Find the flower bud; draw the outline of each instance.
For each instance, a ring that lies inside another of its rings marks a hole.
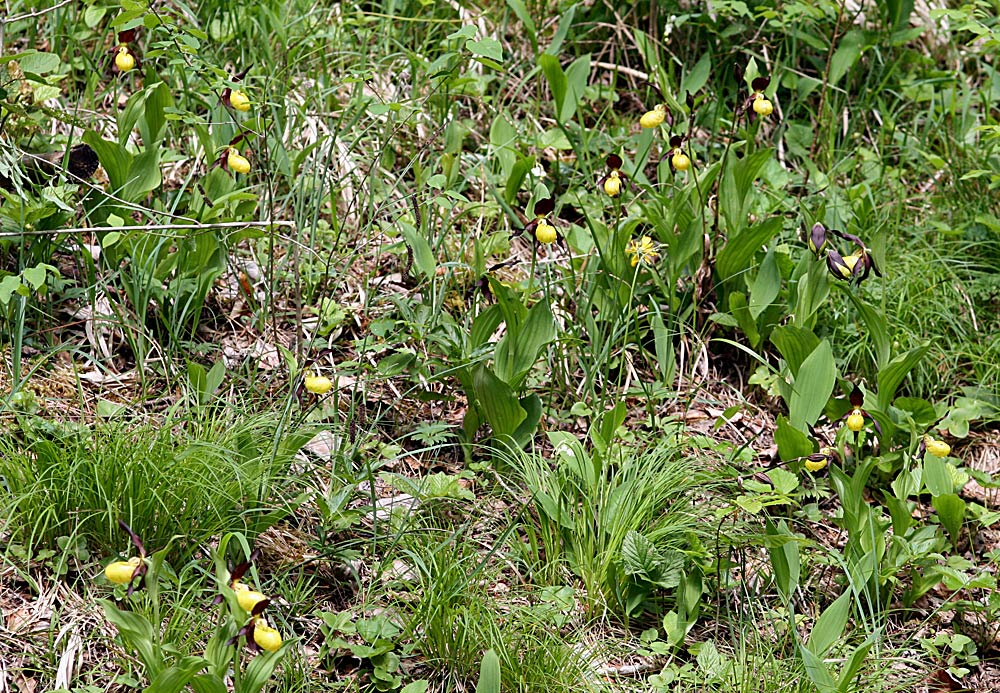
[[[106,578],[111,582],[117,584],[127,584],[132,581],[135,571],[139,566],[141,562],[141,558],[137,556],[131,558],[127,561],[116,561],[109,564],[105,567],[104,573]]]
[[[269,652],[274,652],[281,648],[282,642],[282,638],[279,631],[270,626],[263,617],[255,617],[254,622],[253,637],[256,644],[263,649]]]
[[[827,243],[827,236],[826,229],[822,223],[816,223],[811,229],[808,241],[809,247],[812,252],[818,256],[820,254]]]

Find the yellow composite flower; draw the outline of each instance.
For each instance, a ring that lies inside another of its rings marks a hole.
[[[127,561],[116,561],[109,564],[105,567],[104,574],[109,581],[116,584],[127,584],[131,582],[136,569],[141,564],[141,558],[137,556],[131,558]]]
[[[263,649],[269,652],[274,652],[281,648],[282,642],[282,637],[279,631],[269,625],[264,618],[259,616],[254,618],[253,637],[256,644]]]
[[[632,266],[635,267],[641,263],[647,265],[652,264],[659,256],[656,245],[652,239],[648,236],[643,236],[639,239],[630,239],[626,245],[625,252],[631,257],[630,261]]]

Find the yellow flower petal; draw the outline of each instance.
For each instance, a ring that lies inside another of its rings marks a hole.
[[[769,116],[773,111],[773,105],[771,101],[763,97],[763,94],[758,94],[753,103],[753,108],[754,112],[763,117]]]
[[[806,458],[804,462],[804,467],[811,472],[815,472],[823,469],[827,465],[828,461],[826,455],[812,455]]]
[[[853,432],[857,432],[861,431],[864,425],[864,416],[856,408],[847,418],[847,428]]]
[[[557,237],[557,232],[555,227],[543,220],[541,220],[536,227],[535,232],[536,239],[539,243],[546,244],[550,244],[556,241]]]
[[[135,67],[136,63],[135,57],[132,55],[127,46],[122,45],[118,47],[117,53],[114,60],[116,67],[123,73],[131,70]]]
[[[951,446],[943,441],[926,436],[925,439],[925,443],[926,451],[938,458],[945,458],[949,456],[951,451]]]
[[[253,590],[248,586],[238,582],[234,582],[233,588],[236,593],[240,607],[249,613],[252,613],[254,608],[262,601],[268,598],[260,592]]]
[[[227,165],[229,169],[238,173],[245,174],[249,173],[251,169],[251,166],[248,160],[244,157],[235,148],[230,147],[227,154]]]
[[[279,631],[268,625],[265,619],[261,617],[254,618],[254,628],[253,637],[256,644],[263,649],[269,652],[274,652],[281,648],[282,642],[282,637]]]
[[[107,565],[104,570],[104,574],[109,581],[116,584],[126,584],[130,583],[136,568],[141,564],[141,557],[133,557],[127,561],[119,561],[113,562]]]
[[[319,395],[325,394],[331,390],[333,386],[332,381],[326,376],[313,375],[304,377],[304,386],[308,392]]]
[[[248,112],[251,107],[249,99],[247,95],[241,90],[235,89],[230,92],[229,101],[232,107],[237,110],[243,112]]]
[[[640,119],[640,124],[642,128],[649,129],[656,128],[664,122],[666,115],[666,107],[662,104],[658,104],[654,109],[645,113]]]
[[[611,197],[617,197],[621,192],[621,180],[617,171],[613,171],[606,179],[603,186],[605,193]]]

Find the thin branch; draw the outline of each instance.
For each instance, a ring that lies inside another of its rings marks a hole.
[[[168,224],[155,224],[127,226],[90,227],[9,232],[0,232],[0,238],[10,238],[24,236],[51,235],[61,235],[100,231],[104,232],[117,231],[121,232],[140,231],[151,231],[185,229],[194,229],[205,230],[225,228],[245,228],[249,227],[266,228],[276,226],[295,227],[295,222],[286,220],[274,220],[272,221],[242,222],[222,222],[206,224],[194,223]]]
[[[591,66],[620,73],[647,82],[651,81],[648,73],[644,72],[624,66],[612,63],[599,61],[594,61]]]
[[[0,18],[0,26],[4,26],[8,24],[41,16],[65,6],[73,2],[75,0],[62,0],[53,6],[14,16],[5,18]]]

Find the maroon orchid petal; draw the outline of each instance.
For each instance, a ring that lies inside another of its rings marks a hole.
[[[271,602],[271,600],[266,598],[256,604],[253,609],[251,613],[253,617],[259,616],[266,608]]]
[[[252,619],[248,624],[244,626],[231,638],[226,642],[226,646],[232,646],[236,644],[240,638],[246,636],[249,632],[252,641],[253,621]]]
[[[136,547],[141,557],[146,558],[146,551],[140,539],[127,523],[120,519],[118,520],[119,526],[127,532],[132,542]]]
[[[876,276],[881,278],[883,276],[882,274],[876,265],[873,258],[870,253],[866,252],[865,257],[866,263],[870,269],[870,270],[874,272]]]
[[[853,408],[857,409],[861,409],[864,403],[864,395],[861,389],[856,385],[855,385],[849,397],[849,400]]]
[[[862,240],[858,236],[845,232],[840,233],[841,237],[854,243],[862,249],[866,249],[866,247]]]
[[[852,272],[854,281],[859,284],[867,278],[871,268],[869,255],[867,253],[863,253],[856,263]]]
[[[551,213],[554,209],[554,200],[551,198],[546,198],[539,200],[535,203],[533,215],[537,218],[541,218]]]
[[[606,159],[606,164],[609,169],[616,170],[620,169],[623,164],[623,161],[621,157],[615,154],[610,154]]]
[[[751,83],[752,89],[756,92],[762,92],[769,86],[770,82],[770,77],[756,77]]]
[[[255,548],[251,553],[247,561],[245,561],[237,565],[231,572],[231,580],[234,581],[241,579],[253,564],[259,557],[261,553],[260,549]]]

